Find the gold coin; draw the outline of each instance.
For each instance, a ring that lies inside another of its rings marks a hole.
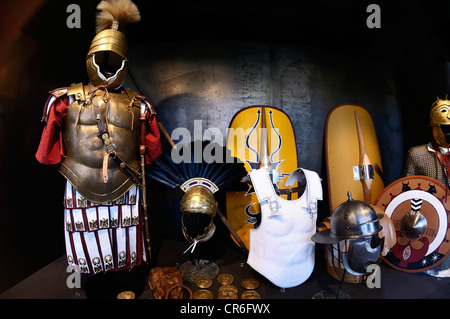
[[[260,285],[259,281],[253,278],[245,278],[240,281],[241,286],[246,289],[257,289]]]
[[[238,293],[238,288],[234,285],[223,285],[219,287],[218,292],[227,291],[232,291],[230,292]]]
[[[231,284],[234,280],[234,276],[228,273],[221,273],[223,274],[219,274],[217,278],[218,282],[222,284],[223,285]]]
[[[122,291],[124,292],[120,292],[117,296],[117,299],[135,299],[135,294],[131,291]]]
[[[200,277],[196,279],[196,285],[200,288],[207,288],[211,287],[212,283],[212,279],[211,279],[208,277]]]
[[[209,290],[205,289],[202,289],[195,291],[193,297],[195,299],[213,299],[213,293]]]
[[[241,299],[261,299],[261,297],[259,293],[257,291],[253,290],[245,290],[241,295]]]
[[[236,292],[224,290],[218,293],[218,299],[238,299],[238,294]]]

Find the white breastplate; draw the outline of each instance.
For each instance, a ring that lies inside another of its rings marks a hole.
[[[261,223],[258,229],[250,230],[250,248],[247,263],[266,278],[279,287],[286,288],[298,286],[308,279],[314,269],[315,247],[311,237],[316,231],[317,207],[317,200],[322,200],[322,190],[321,181],[316,172],[298,168],[291,174],[286,183],[287,186],[292,186],[298,180],[300,185],[306,180],[306,188],[301,197],[295,200],[285,200],[277,195],[268,174],[265,169],[251,170],[250,175],[261,209]]]

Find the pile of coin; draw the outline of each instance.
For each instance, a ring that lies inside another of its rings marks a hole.
[[[193,298],[196,299],[213,299],[213,294],[210,290],[206,289],[212,287],[212,279],[208,277],[198,277],[195,282],[196,284],[200,289],[194,292]]]
[[[222,273],[217,276],[217,280],[221,285],[218,290],[217,299],[239,299],[238,291],[238,287],[235,285],[233,285],[234,279],[234,275],[227,273]],[[207,277],[198,277],[195,282],[200,289],[194,292],[193,299],[214,299],[214,294],[208,288],[212,287],[213,282],[211,278]],[[240,286],[245,289],[242,293],[240,297],[242,299],[260,299],[261,297],[259,293],[256,290],[260,285],[259,281],[253,278],[245,278],[240,281]]]
[[[261,299],[261,298],[260,294],[254,289],[257,289],[260,285],[259,281],[253,278],[245,278],[240,281],[240,285],[245,289],[246,289],[241,295],[241,299]]]
[[[231,284],[234,282],[234,276],[231,274],[227,273],[223,273],[218,275],[217,280],[221,285],[221,286],[218,291],[218,299],[238,299],[238,288],[234,285]]]

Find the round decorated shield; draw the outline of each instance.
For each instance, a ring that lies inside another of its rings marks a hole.
[[[450,252],[450,228],[449,219],[450,199],[447,200],[447,190],[443,184],[436,180],[425,176],[408,176],[393,182],[380,193],[374,204],[384,209],[386,215],[390,217],[395,227],[397,238],[396,242],[387,254],[381,258],[393,268],[407,272],[421,272],[434,267],[441,263]]]

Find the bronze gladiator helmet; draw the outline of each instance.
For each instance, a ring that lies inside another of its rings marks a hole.
[[[438,146],[446,148],[450,147],[449,146],[449,142],[446,138],[450,136],[450,100],[442,100],[438,98],[433,104],[430,111],[430,124],[432,127],[432,131],[433,137]]]
[[[196,185],[186,190],[186,191],[180,203],[180,211],[182,215],[181,222],[182,220],[182,228],[183,234],[187,241],[191,243],[195,240],[198,242],[203,242],[209,240],[215,232],[216,227],[213,221],[217,211],[217,203],[212,192],[204,186]],[[197,214],[200,214],[209,217],[209,224],[204,229],[204,233],[192,238],[185,220]]]
[[[96,20],[96,35],[91,43],[86,60],[87,73],[90,80],[95,86],[103,86],[109,89],[116,89],[120,87],[125,79],[127,70],[128,56],[128,45],[126,37],[122,31],[125,25],[131,22],[136,22],[140,20],[140,14],[138,9],[132,1],[128,0],[102,0],[97,7],[99,11]]]

